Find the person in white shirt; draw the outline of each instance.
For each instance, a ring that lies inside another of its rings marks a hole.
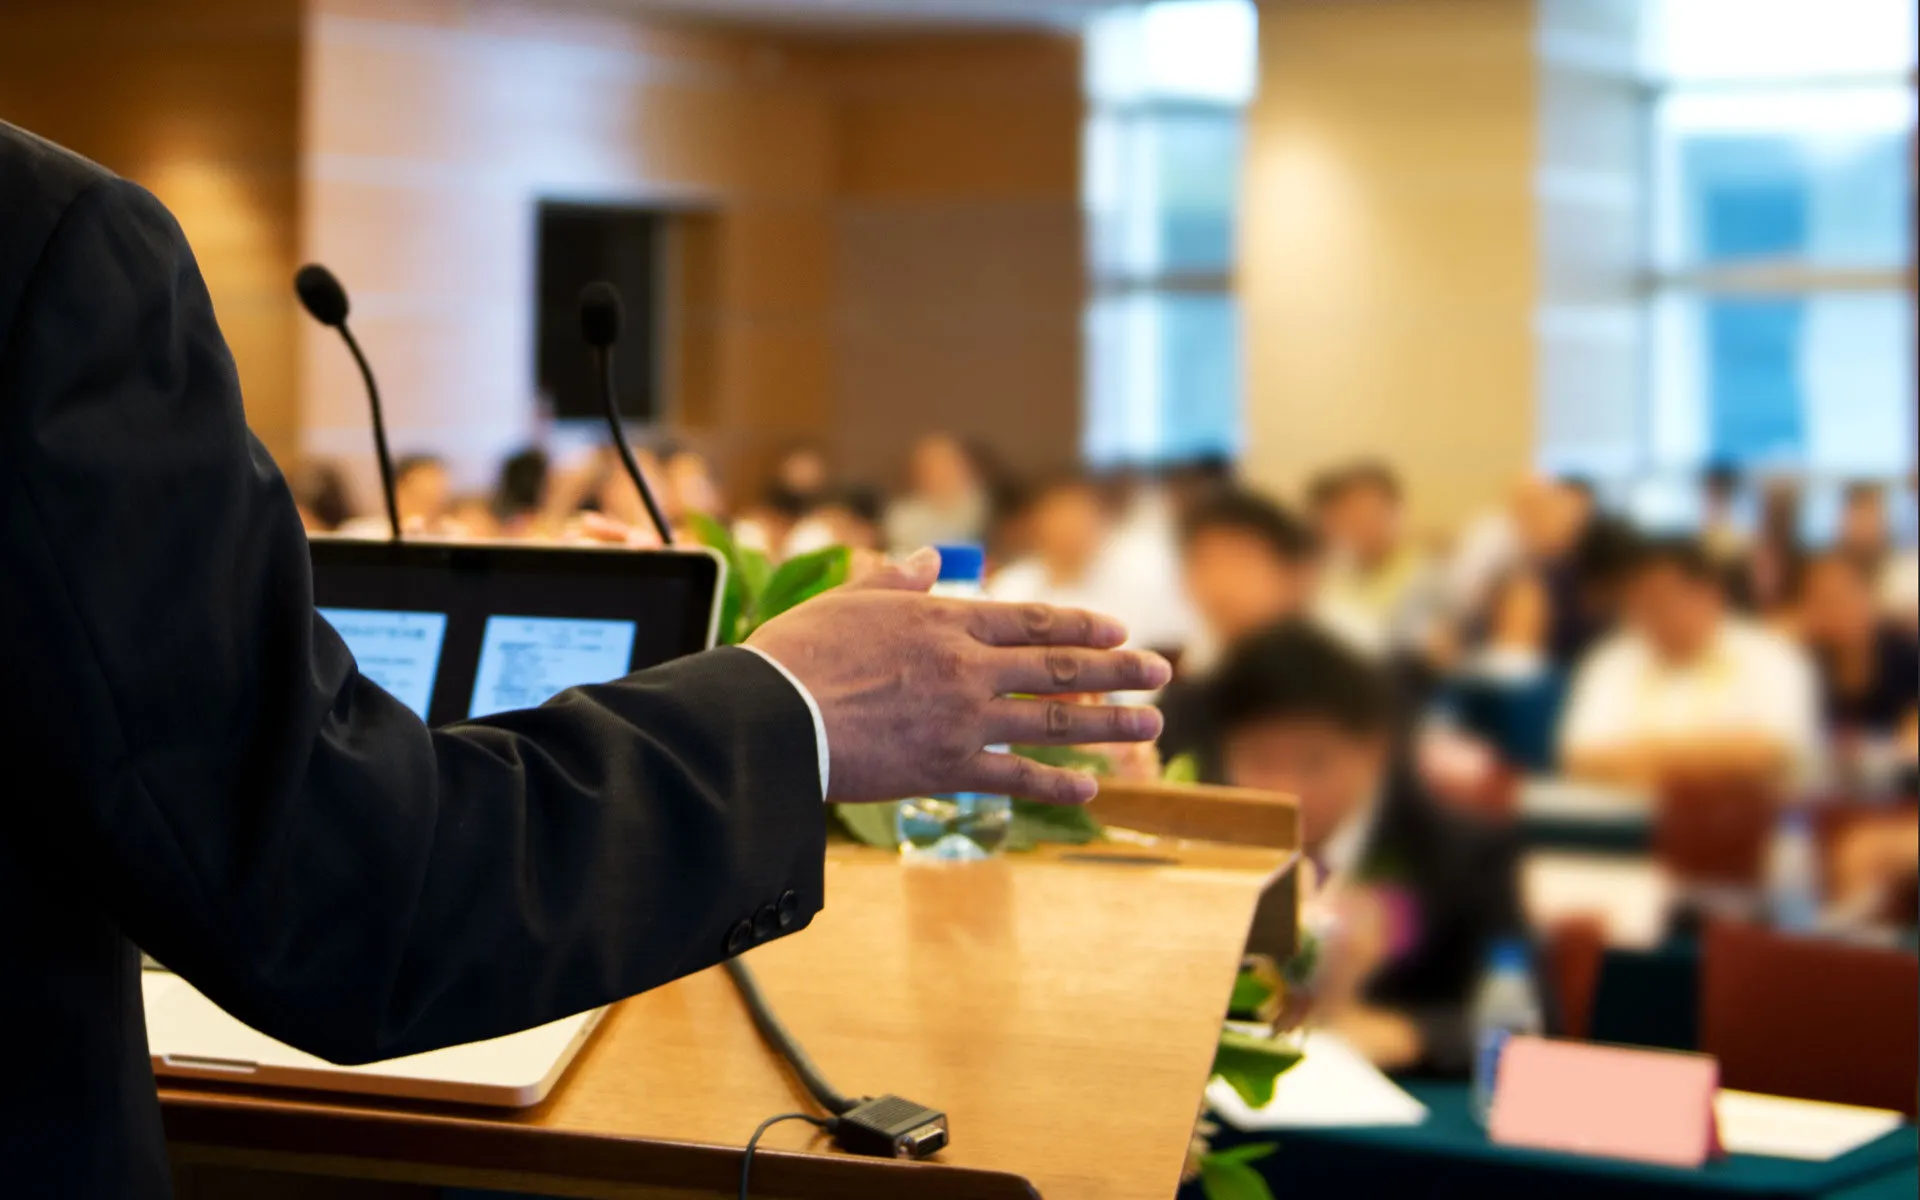
[[[1642,547],[1627,586],[1625,628],[1597,646],[1577,670],[1561,730],[1560,749],[1562,772],[1577,779],[1654,786],[1675,777],[1742,778],[1786,783],[1813,773],[1822,751],[1816,675],[1801,648],[1778,635],[1728,614],[1720,577],[1705,552],[1694,540],[1654,540]]]
[[[1378,654],[1424,645],[1440,612],[1443,594],[1440,579],[1427,555],[1405,534],[1403,494],[1398,476],[1384,463],[1363,461],[1325,475],[1312,489],[1312,507],[1326,550],[1317,608],[1318,617],[1357,644]]]
[[[1024,514],[1029,552],[997,571],[987,583],[987,595],[993,600],[1007,602],[1052,602],[1063,596],[1079,597],[1079,601],[1109,611],[1100,596],[1100,558],[1110,535],[1111,521],[1102,496],[1089,481],[1071,476],[1042,486],[1034,495]]]
[[[931,434],[917,441],[909,456],[907,493],[894,501],[885,514],[886,543],[897,553],[906,553],[916,546],[958,542],[978,542],[985,534],[990,514],[989,493],[979,465],[960,440],[945,434]]]

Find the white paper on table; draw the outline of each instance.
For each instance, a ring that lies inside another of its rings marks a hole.
[[[1654,947],[1664,938],[1675,893],[1674,883],[1664,870],[1650,860],[1607,855],[1536,852],[1528,854],[1520,867],[1522,896],[1529,923],[1534,928],[1550,928],[1564,918],[1591,915],[1601,919],[1608,945],[1645,949]]]
[[[1729,1152],[1825,1162],[1865,1145],[1900,1127],[1906,1118],[1900,1112],[1803,1100],[1722,1089],[1716,1097],[1715,1106],[1722,1143]]]
[[[1240,1131],[1314,1127],[1410,1126],[1423,1123],[1428,1110],[1333,1033],[1315,1030],[1306,1035],[1303,1059],[1276,1080],[1274,1095],[1267,1105],[1257,1110],[1247,1105],[1225,1080],[1211,1080],[1206,1093],[1208,1103],[1221,1120]]]
[[[1518,809],[1523,816],[1569,820],[1599,825],[1642,826],[1648,823],[1654,805],[1652,795],[1640,789],[1547,776],[1524,779],[1518,798]]]

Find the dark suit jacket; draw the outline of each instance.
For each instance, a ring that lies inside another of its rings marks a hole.
[[[1410,1015],[1421,1029],[1427,1053],[1419,1069],[1433,1074],[1464,1075],[1471,1062],[1470,1007],[1495,940],[1525,934],[1517,883],[1518,846],[1510,833],[1441,805],[1403,774],[1390,784],[1381,800],[1357,873],[1361,880],[1400,897],[1410,922],[1406,946],[1367,981],[1364,996],[1370,1003]]]
[[[823,824],[812,722],[800,696],[772,667],[745,651],[723,650],[562,696],[543,708],[434,731],[359,674],[340,638],[313,612],[306,541],[282,475],[246,427],[235,374],[198,271],[177,224],[147,192],[47,143],[0,123],[0,973],[0,1029],[8,1075],[0,1093],[0,1193],[11,1197],[161,1197],[170,1187],[145,1039],[137,943],[259,1030],[338,1062],[367,1061],[500,1034],[610,1001],[706,967],[755,940],[803,927],[822,904]]]

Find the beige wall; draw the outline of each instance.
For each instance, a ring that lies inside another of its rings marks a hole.
[[[1066,36],[1037,34],[876,40],[847,47],[827,58],[839,142],[836,262],[840,288],[837,358],[838,443],[849,469],[887,483],[912,435],[937,427],[987,445],[1009,468],[1028,474],[1060,470],[1076,458],[1080,420],[1080,317],[1085,285],[1079,192],[1079,147],[1083,109],[1077,41]]]
[[[803,435],[834,443],[852,471],[879,477],[911,434],[938,424],[993,437],[1021,464],[1052,464],[1071,455],[1078,407],[1078,57],[1072,41],[1051,36],[825,40],[686,26],[535,0],[312,0],[307,43],[304,251],[334,266],[355,294],[355,327],[381,374],[396,453],[427,448],[451,456],[471,487],[532,430],[534,207],[541,197],[681,205],[670,395],[675,426],[717,455],[744,494],[782,443]],[[306,336],[307,448],[317,454],[363,464],[366,435],[361,396],[348,358],[316,329]]]
[[[1529,0],[1265,0],[1261,7],[1261,91],[1251,111],[1240,284],[1244,300],[1250,476],[1263,484],[1291,490],[1332,458],[1363,453],[1383,455],[1406,472],[1417,522],[1428,527],[1457,520],[1491,499],[1530,462],[1534,428],[1535,176],[1535,68],[1533,3]]]
[[[299,417],[293,361],[298,315],[290,289],[298,234],[297,142],[300,66],[298,0],[63,0],[59,3],[0,3],[0,118],[62,143],[151,189],[176,215],[195,251],[241,379],[250,423],[274,453],[285,459],[297,445]]]

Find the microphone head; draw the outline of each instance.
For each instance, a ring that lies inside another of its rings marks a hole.
[[[609,348],[619,339],[623,318],[623,306],[619,292],[611,283],[600,281],[588,284],[580,295],[580,316],[582,335],[589,345],[596,348]]]
[[[344,288],[330,270],[316,262],[300,267],[294,279],[295,290],[304,308],[320,324],[330,327],[340,327],[346,321],[349,310],[348,298]]]

